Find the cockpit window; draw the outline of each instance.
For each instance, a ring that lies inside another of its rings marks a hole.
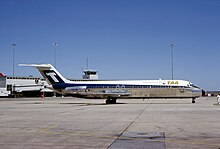
[[[198,87],[192,83],[189,83],[189,84],[191,87],[200,88]]]

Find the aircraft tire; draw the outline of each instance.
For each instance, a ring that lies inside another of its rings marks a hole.
[[[107,104],[116,104],[116,100],[118,99],[115,98],[107,98],[106,103]]]

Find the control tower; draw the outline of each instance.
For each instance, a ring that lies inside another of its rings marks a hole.
[[[98,73],[97,75],[98,71],[97,70],[85,69],[87,70],[83,70],[83,79],[89,79],[94,80],[98,79]]]
[[[97,75],[98,71],[94,69],[89,69],[89,62],[88,58],[86,59],[87,69],[84,69],[83,72],[83,79],[97,80],[98,78],[98,73]]]

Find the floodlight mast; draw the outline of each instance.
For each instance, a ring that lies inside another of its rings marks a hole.
[[[171,63],[172,77],[172,81],[174,78],[174,74],[173,76],[174,68],[174,59],[173,61],[174,58],[173,54],[174,56],[173,52],[174,53],[173,49],[174,51],[174,47],[177,45],[174,43],[169,44],[167,45],[171,47]]]
[[[15,50],[16,44],[12,44],[13,54],[12,59],[13,63],[12,61],[13,65],[13,77],[15,74]]]
[[[51,45],[55,46],[54,47],[54,66],[56,69],[56,52],[58,44],[57,43],[55,43]]]
[[[56,43],[52,44],[54,47],[54,66],[56,69],[56,52],[58,44]],[[56,92],[54,90],[54,97],[56,97]]]

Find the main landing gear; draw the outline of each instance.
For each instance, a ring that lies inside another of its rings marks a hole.
[[[117,98],[108,97],[106,101],[106,104],[116,104],[116,102]]]
[[[195,99],[197,98],[192,98],[192,103],[195,103]]]

